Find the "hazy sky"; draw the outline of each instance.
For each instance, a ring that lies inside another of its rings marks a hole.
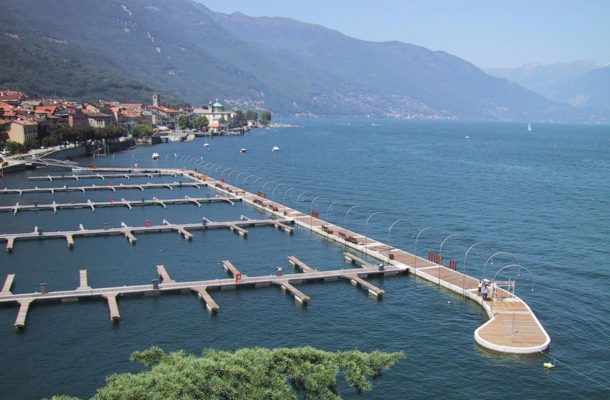
[[[213,10],[228,13],[239,11],[250,16],[277,16],[290,17],[301,21],[319,24],[357,38],[375,41],[397,40],[423,46],[433,50],[443,50],[463,58],[481,67],[513,67],[528,63],[541,63],[545,64],[586,59],[592,59],[603,65],[610,63],[610,0],[376,0],[308,0],[304,1],[286,0],[198,0]]]

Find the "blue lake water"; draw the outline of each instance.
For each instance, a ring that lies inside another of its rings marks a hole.
[[[127,361],[130,353],[156,344],[166,349],[200,353],[203,348],[234,349],[246,346],[314,346],[329,350],[346,349],[405,351],[409,356],[375,381],[374,392],[358,394],[342,386],[344,398],[389,399],[416,398],[563,398],[604,399],[610,397],[610,280],[608,243],[610,238],[610,126],[535,125],[532,133],[520,124],[346,120],[292,120],[303,128],[258,130],[242,137],[205,139],[184,143],[172,143],[129,151],[109,157],[81,160],[84,165],[196,167],[251,191],[262,190],[275,199],[306,212],[317,209],[325,219],[387,242],[389,224],[403,217],[391,230],[391,244],[413,252],[414,234],[431,225],[418,241],[418,255],[437,249],[446,237],[443,254],[457,259],[462,270],[465,250],[476,241],[486,242],[468,255],[467,268],[474,276],[481,276],[486,260],[496,251],[508,251],[534,275],[520,274],[516,293],[527,301],[553,339],[547,355],[521,357],[496,355],[481,349],[474,343],[473,331],[488,319],[479,306],[409,275],[370,281],[386,290],[384,300],[377,302],[346,282],[306,284],[299,288],[312,299],[304,309],[276,288],[210,292],[222,309],[212,317],[196,295],[119,298],[121,322],[111,325],[104,301],[83,301],[72,304],[33,304],[23,333],[13,329],[18,306],[0,306],[0,398],[36,399],[55,394],[91,396],[109,373],[140,370],[140,366]],[[246,240],[228,231],[194,231],[195,238],[189,243],[176,234],[140,235],[134,247],[121,237],[77,239],[74,250],[68,250],[65,241],[16,242],[13,255],[0,250],[0,276],[15,272],[14,293],[36,291],[44,281],[52,291],[78,287],[78,269],[88,268],[90,286],[103,286],[148,283],[155,278],[155,264],[163,264],[176,280],[226,278],[219,261],[229,259],[247,275],[271,274],[277,265],[289,269],[286,257],[293,255],[320,269],[343,268],[342,248],[298,228],[292,237],[272,228],[252,228]],[[194,205],[105,209],[28,212],[0,214],[2,232],[77,228],[81,223],[87,227],[142,225],[145,221],[198,222],[203,216],[215,220],[238,219],[240,215],[261,218],[266,215],[238,202],[234,207],[226,204]],[[208,189],[184,188],[107,192],[0,195],[0,204],[148,198],[207,197],[215,193]],[[4,176],[1,187],[103,184],[100,180],[57,182],[26,181],[28,175],[63,172],[43,170]],[[515,260],[499,256],[485,268],[487,277]],[[113,179],[113,184],[147,182],[149,178]],[[541,364],[557,358],[556,368],[547,372]],[[150,159],[153,151],[162,154],[158,161]],[[154,181],[174,182],[178,178],[166,177]],[[215,164],[205,168],[202,158]]]

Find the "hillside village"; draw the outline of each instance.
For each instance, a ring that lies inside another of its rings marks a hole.
[[[25,93],[15,90],[0,90],[0,145],[5,147],[4,154],[25,151],[42,146],[54,146],[70,139],[66,136],[119,138],[130,136],[146,144],[157,143],[169,135],[183,139],[186,133],[206,135],[242,134],[259,123],[268,124],[271,118],[271,113],[266,111],[258,112],[254,110],[228,110],[217,100],[201,106],[192,107],[188,105],[172,106],[163,104],[158,93],[152,94],[152,104],[123,103],[116,101],[101,101],[94,103],[80,103],[60,98],[29,99]]]

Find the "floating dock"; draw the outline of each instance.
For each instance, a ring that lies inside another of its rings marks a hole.
[[[242,200],[234,197],[224,197],[220,196],[201,198],[195,198],[187,196],[183,198],[161,199],[154,197],[153,199],[127,200],[123,198],[117,201],[95,201],[87,200],[86,202],[58,203],[54,202],[47,204],[20,204],[18,201],[15,205],[9,206],[0,206],[0,212],[11,212],[14,214],[25,211],[53,211],[55,214],[58,210],[73,209],[89,209],[94,212],[97,208],[120,207],[125,207],[130,210],[136,206],[159,206],[165,209],[169,205],[193,204],[200,208],[202,204],[213,203],[227,203],[232,204]]]
[[[375,265],[351,253],[345,254],[345,259],[358,267],[350,269],[319,271],[295,257],[289,259],[290,264],[304,272],[294,274],[248,277],[240,275],[240,279],[224,279],[208,281],[154,283],[146,285],[14,295],[10,291],[14,276],[8,277],[0,296],[0,303],[15,302],[20,305],[15,327],[23,327],[30,303],[37,301],[99,296],[107,299],[112,321],[120,318],[116,297],[131,294],[189,290],[198,294],[210,312],[216,312],[219,308],[209,294],[210,290],[235,289],[243,286],[258,287],[277,286],[294,296],[296,302],[306,304],[310,299],[293,285],[304,282],[346,279],[354,285],[361,287],[377,299],[385,292],[363,279],[369,275],[389,275],[401,273],[409,273],[475,301],[483,307],[490,319],[473,332],[475,341],[484,348],[501,353],[521,354],[536,353],[547,349],[550,344],[550,338],[530,308],[523,300],[500,288],[494,290],[495,296],[484,302],[477,290],[479,280],[475,278],[381,242],[304,213],[258,195],[194,171],[167,169],[144,169],[114,168],[86,169],[80,168],[78,173],[104,174],[143,174],[172,173],[193,179],[192,183],[129,185],[23,189],[0,189],[0,193],[15,193],[67,191],[131,188],[143,190],[150,187],[165,187],[172,189],[177,186],[208,186],[232,199],[238,199],[272,215],[276,219],[215,222],[204,219],[201,224],[168,224],[144,227],[129,227],[124,225],[120,228],[41,233],[11,234],[0,235],[7,243],[7,250],[12,250],[15,240],[35,238],[65,238],[70,243],[68,236],[77,237],[82,231],[87,231],[86,236],[110,234],[125,235],[132,244],[136,241],[135,233],[175,231],[183,234],[190,229],[228,228],[243,237],[248,234],[244,227],[262,225],[272,225],[289,233],[293,233],[292,223],[328,239],[380,261],[381,265]],[[239,272],[233,264],[222,263],[226,270],[235,276]]]
[[[244,227],[249,227],[272,226],[276,223],[276,219],[257,220],[251,219],[245,220],[217,222],[205,219],[201,222],[182,224],[173,224],[165,220],[159,225],[129,226],[122,221],[121,227],[109,228],[85,229],[81,224],[80,229],[76,230],[62,231],[52,231],[44,232],[37,229],[32,232],[4,234],[0,235],[0,240],[6,241],[6,249],[8,253],[13,252],[15,241],[30,240],[61,239],[66,239],[69,248],[74,248],[74,239],[78,237],[105,236],[125,236],[130,244],[135,244],[137,240],[136,234],[147,233],[155,233],[176,232],[182,235],[186,240],[191,240],[194,236],[188,231],[193,230],[222,229],[229,229],[243,238],[247,237],[248,232]],[[290,223],[288,220],[283,222]]]
[[[111,321],[119,321],[120,315],[117,298],[130,295],[140,295],[159,294],[177,292],[195,292],[206,305],[207,310],[211,313],[217,312],[220,308],[210,295],[209,291],[245,288],[264,288],[272,286],[278,286],[282,292],[291,294],[297,304],[306,305],[311,298],[294,286],[307,282],[326,281],[330,278],[344,278],[366,286],[371,293],[371,287],[379,291],[384,292],[363,279],[369,276],[392,275],[405,271],[390,265],[387,269],[371,268],[363,268],[320,271],[307,267],[299,260],[299,264],[304,272],[284,275],[250,276],[242,275],[230,261],[226,260],[222,264],[226,270],[235,275],[239,275],[239,279],[221,279],[180,282],[172,279],[163,265],[157,265],[158,280],[154,280],[151,284],[98,288],[92,288],[88,283],[86,270],[79,270],[80,285],[75,290],[53,291],[48,291],[46,285],[38,292],[19,294],[14,294],[10,291],[15,275],[11,274],[7,276],[3,289],[0,293],[0,304],[17,303],[19,307],[14,326],[19,329],[23,329],[26,324],[27,313],[31,304],[43,302],[72,302],[88,298],[101,298],[107,301]],[[298,260],[295,256],[289,259]]]
[[[0,189],[0,194],[19,194],[21,197],[23,194],[34,193],[48,193],[53,194],[59,192],[80,192],[85,193],[88,191],[111,191],[115,192],[118,190],[138,190],[143,191],[146,189],[166,189],[173,190],[174,188],[193,187],[198,189],[206,185],[201,183],[191,182],[154,183],[148,182],[147,183],[137,184],[125,184],[121,183],[117,185],[99,185],[77,186],[70,186],[66,185],[59,187],[46,187],[24,188],[8,188]]]
[[[477,291],[479,279],[464,274],[376,240],[351,231],[313,216],[304,213],[258,195],[194,171],[187,174],[197,181],[208,185],[221,193],[241,197],[242,201],[273,215],[292,221],[297,225],[350,248],[397,268],[402,271],[407,270],[414,275],[475,301],[483,307],[490,319],[474,332],[475,341],[484,348],[501,353],[522,354],[536,353],[548,349],[551,339],[531,309],[523,300],[500,288],[495,289],[497,296],[484,301]],[[368,262],[349,256],[352,262],[371,268]],[[354,284],[365,285],[354,278]],[[371,288],[372,293],[383,294]]]

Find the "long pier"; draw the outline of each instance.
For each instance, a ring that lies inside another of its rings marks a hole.
[[[474,332],[474,340],[484,348],[501,353],[522,354],[536,353],[547,349],[550,344],[550,338],[530,307],[520,298],[499,287],[492,288],[493,296],[485,302],[478,292],[479,279],[454,270],[381,242],[296,210],[257,194],[250,193],[242,189],[191,170],[189,176],[199,182],[205,183],[221,193],[241,197],[242,201],[274,216],[293,221],[296,225],[316,233],[325,238],[336,242],[347,248],[351,248],[401,270],[406,270],[418,277],[445,288],[478,303],[486,312],[490,319]]]
[[[139,184],[125,184],[121,183],[117,185],[98,185],[76,186],[70,186],[66,185],[59,187],[46,187],[24,188],[8,188],[0,189],[0,194],[18,194],[21,196],[28,193],[47,193],[54,194],[57,192],[80,192],[85,193],[88,191],[111,191],[115,192],[118,190],[138,190],[143,191],[146,189],[166,189],[173,190],[174,188],[193,187],[198,189],[206,185],[205,183],[189,182],[176,182],[178,181],[170,183],[150,183],[150,182]]]
[[[79,172],[136,173],[178,172],[194,180],[193,185],[208,186],[227,196],[239,198],[244,202],[272,215],[275,219],[254,221],[245,219],[241,221],[215,222],[204,219],[201,224],[174,225],[169,223],[152,227],[131,227],[113,228],[112,234],[125,235],[131,243],[136,243],[134,232],[141,233],[151,231],[177,231],[184,235],[187,229],[207,229],[215,226],[230,229],[244,237],[243,228],[248,223],[273,225],[290,233],[294,231],[289,225],[294,224],[317,234],[382,262],[377,266],[351,253],[345,254],[345,259],[358,267],[357,268],[328,271],[318,271],[294,257],[288,261],[303,273],[257,277],[240,276],[236,279],[205,281],[162,283],[155,282],[151,285],[91,289],[91,296],[100,296],[107,299],[112,320],[120,318],[116,300],[118,296],[150,291],[154,293],[176,290],[190,290],[198,294],[211,312],[219,309],[207,290],[233,288],[248,285],[259,287],[274,285],[295,296],[296,301],[305,304],[310,299],[293,286],[298,283],[314,280],[329,281],[346,278],[355,286],[363,287],[370,294],[379,298],[385,292],[364,280],[365,276],[382,274],[409,273],[470,299],[481,305],[489,317],[488,321],[474,331],[474,340],[483,347],[496,352],[518,354],[538,353],[549,347],[550,338],[528,305],[520,298],[499,287],[492,287],[492,297],[485,302],[477,291],[479,279],[441,265],[381,242],[270,200],[263,194],[253,194],[220,180],[216,180],[197,171],[114,168],[92,169],[79,168]],[[14,275],[0,293],[0,302],[17,302],[20,306],[15,326],[24,326],[28,308],[32,302],[47,299],[79,298],[87,290],[40,293],[17,295],[9,294]],[[45,235],[35,232],[27,234],[1,235],[11,249],[15,240]],[[69,242],[79,231],[54,232],[55,237],[64,237]],[[233,276],[239,270],[232,264],[224,266]]]
[[[165,209],[169,205],[193,204],[200,208],[202,204],[209,203],[228,203],[233,204],[242,200],[240,198],[219,196],[202,198],[185,196],[184,198],[160,199],[153,197],[153,199],[129,200],[122,198],[117,201],[95,201],[87,200],[86,202],[60,203],[53,202],[46,204],[20,204],[18,201],[15,205],[9,206],[0,206],[0,212],[11,212],[14,214],[24,211],[53,211],[55,214],[58,210],[69,209],[90,209],[94,212],[97,208],[118,207],[125,207],[130,210],[136,206],[159,206]]]
[[[74,239],[78,237],[105,236],[125,236],[131,245],[136,244],[137,240],[136,234],[147,233],[153,233],[176,232],[182,235],[186,240],[191,240],[194,236],[188,231],[193,230],[222,229],[229,229],[237,234],[241,237],[245,237],[249,234],[245,227],[274,226],[277,220],[273,219],[268,219],[260,220],[250,219],[234,221],[212,221],[205,218],[202,222],[182,224],[173,224],[166,220],[163,220],[163,224],[159,225],[129,226],[122,221],[121,227],[92,229],[86,229],[81,225],[79,230],[55,231],[44,232],[36,229],[32,232],[5,234],[0,235],[0,240],[6,241],[6,249],[8,253],[13,252],[15,241],[30,240],[59,239],[65,239],[69,248],[74,248]],[[288,220],[283,222],[290,223]]]
[[[396,275],[405,271],[392,265],[384,269],[372,267],[320,271],[309,267],[299,259],[298,263],[302,273],[268,275],[264,276],[250,276],[242,275],[236,267],[226,259],[222,264],[228,272],[239,279],[220,279],[196,281],[179,282],[171,278],[164,265],[157,265],[158,280],[153,280],[151,284],[97,288],[89,286],[86,270],[79,270],[80,285],[75,290],[48,291],[46,286],[42,287],[40,292],[15,294],[10,291],[15,275],[8,275],[0,295],[0,304],[17,303],[19,307],[14,326],[19,329],[23,329],[26,324],[27,313],[32,304],[43,302],[72,302],[88,298],[101,298],[107,301],[111,321],[119,321],[120,315],[117,298],[124,296],[158,294],[177,292],[195,292],[206,305],[207,310],[212,313],[217,312],[220,308],[210,295],[209,291],[248,288],[263,288],[273,286],[279,287],[282,292],[291,294],[297,304],[306,305],[311,299],[294,286],[302,283],[320,281],[331,281],[343,278],[364,287],[370,293],[383,293],[382,289],[377,288],[364,279],[369,276],[388,275]],[[290,260],[298,260],[291,255]]]

